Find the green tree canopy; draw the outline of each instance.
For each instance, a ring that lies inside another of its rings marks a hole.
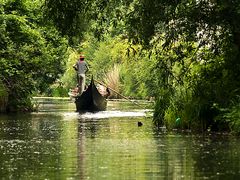
[[[7,88],[9,101],[6,108],[10,111],[14,111],[22,108],[24,109],[31,104],[29,98],[33,91],[37,90],[42,91],[46,89],[50,83],[53,83],[60,75],[64,70],[64,64],[65,66],[64,58],[67,46],[67,40],[59,36],[57,30],[50,24],[43,21],[41,10],[41,1],[33,1],[24,0],[20,1],[16,0],[1,1],[0,12],[0,48],[0,75],[3,85]]]

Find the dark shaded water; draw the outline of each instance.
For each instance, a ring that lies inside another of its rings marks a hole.
[[[128,103],[118,102],[109,102],[108,107],[108,111],[93,114],[87,113],[80,115],[74,112],[75,109],[74,104],[66,100],[57,100],[51,101],[41,100],[42,104],[39,112],[30,114],[4,115],[0,115],[0,179],[116,179],[240,179],[240,139],[226,135],[201,135],[169,133],[156,130],[152,123],[152,119],[146,117],[145,111],[138,108],[134,105]],[[138,120],[142,122],[144,126],[138,127],[137,125]]]

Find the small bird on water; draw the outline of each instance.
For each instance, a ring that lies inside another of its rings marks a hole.
[[[143,125],[143,123],[139,121],[138,120],[138,125],[139,127]]]

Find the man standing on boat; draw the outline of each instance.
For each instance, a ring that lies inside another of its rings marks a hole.
[[[84,55],[80,55],[80,56],[78,60],[74,66],[73,67],[77,72],[78,89],[78,93],[81,95],[84,90],[85,86],[85,75],[88,70],[89,70],[88,65],[84,60]]]

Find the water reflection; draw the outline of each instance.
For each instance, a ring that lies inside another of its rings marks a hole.
[[[78,114],[74,112],[75,108],[73,104],[60,101],[57,103],[46,102],[39,113],[10,115],[6,116],[0,114],[0,177],[4,179],[119,179],[238,179],[240,176],[240,143],[239,139],[226,135],[212,135],[174,134],[157,131],[152,124],[152,119],[146,117],[147,110],[143,110],[135,107],[129,108],[129,103],[125,109],[124,103],[111,103],[107,112]],[[144,124],[140,128],[136,125],[139,121]]]

